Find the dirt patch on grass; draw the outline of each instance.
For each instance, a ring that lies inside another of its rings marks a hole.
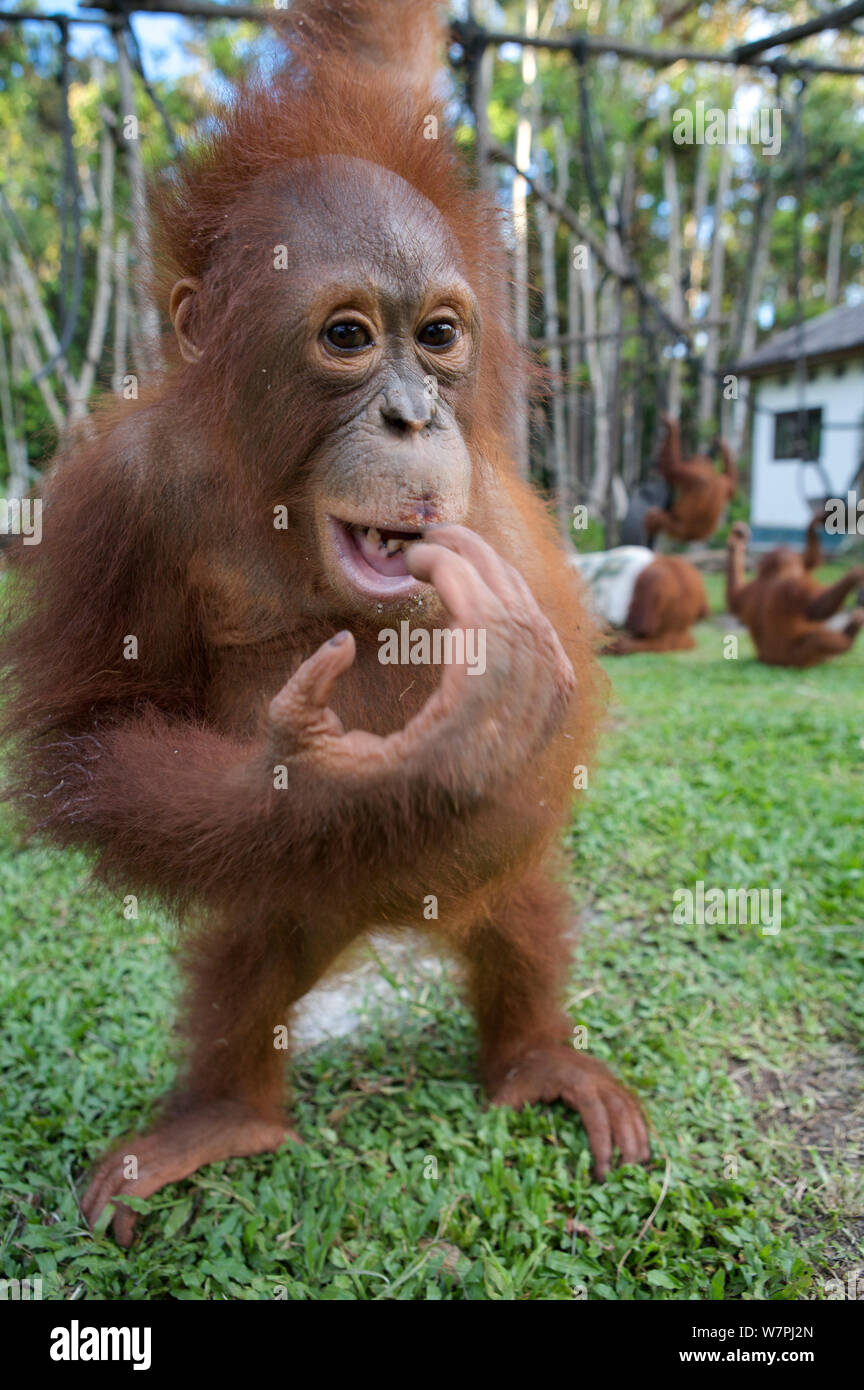
[[[825,1223],[837,1221],[821,1258],[813,1268],[820,1279],[841,1281],[844,1292],[828,1290],[835,1297],[851,1295],[864,1302],[864,1108],[864,1059],[850,1044],[836,1043],[824,1055],[784,1073],[766,1069],[739,1068],[732,1077],[749,1094],[773,1144],[777,1164],[774,1178],[789,1191],[792,1211],[808,1193],[825,1215]],[[825,1225],[813,1221],[812,1202],[795,1224],[804,1247],[825,1239]],[[849,1275],[857,1281],[849,1286]]]

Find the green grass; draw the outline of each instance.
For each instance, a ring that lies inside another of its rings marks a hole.
[[[823,1297],[825,1280],[862,1264],[861,1095],[864,793],[864,646],[833,664],[804,674],[756,665],[746,638],[738,660],[723,660],[720,623],[702,625],[695,653],[607,660],[616,693],[603,753],[569,837],[574,898],[585,918],[571,989],[572,1019],[589,1029],[589,1046],[639,1090],[656,1131],[656,1160],[650,1170],[620,1169],[602,1186],[592,1183],[581,1123],[561,1107],[484,1113],[474,1080],[475,1044],[470,1021],[449,983],[414,991],[405,1025],[373,1019],[357,1040],[304,1055],[295,1074],[303,1148],[211,1167],[150,1199],[138,1242],[129,1254],[86,1231],[75,1203],[84,1168],[110,1137],[139,1123],[172,1076],[170,933],[155,916],[125,923],[121,905],[93,892],[83,859],[23,848],[7,836],[0,859],[4,1100],[0,1146],[0,1276],[43,1275],[45,1297],[240,1299],[789,1299]],[[700,879],[717,887],[780,887],[783,895],[783,930],[772,938],[751,927],[687,927],[672,924],[673,892]]]

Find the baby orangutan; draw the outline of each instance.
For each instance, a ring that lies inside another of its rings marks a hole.
[[[659,555],[642,546],[621,546],[608,551],[579,554],[571,561],[590,585],[594,610],[604,623],[614,629],[604,647],[604,652],[613,655],[690,650],[696,645],[691,628],[698,621],[708,616],[709,608],[706,590],[701,573],[682,557]]]
[[[731,529],[727,544],[727,607],[748,627],[760,660],[766,664],[808,668],[849,650],[864,624],[864,607],[850,610],[846,623],[840,628],[828,627],[825,621],[838,612],[848,594],[864,585],[864,567],[852,568],[833,585],[822,588],[809,573],[822,562],[818,531],[824,519],[818,515],[809,524],[805,549],[802,555],[786,546],[773,549],[759,559],[755,580],[746,582],[746,554],[749,531],[744,523],[736,523]]]
[[[429,28],[426,0],[361,1],[292,12],[287,69],[271,86],[245,89],[154,198],[162,297],[177,336],[168,369],[131,402],[118,403],[58,459],[47,481],[42,545],[16,547],[12,564],[17,618],[5,643],[12,684],[7,721],[18,742],[15,791],[32,824],[56,842],[93,850],[101,877],[117,895],[150,891],[196,923],[185,944],[187,1063],[152,1130],[115,1148],[98,1167],[82,1204],[91,1225],[112,1201],[116,1236],[129,1245],[136,1217],[122,1198],[148,1195],[216,1160],[276,1150],[291,1133],[283,1110],[284,1052],[275,1043],[293,1007],[350,944],[372,927],[423,927],[462,955],[479,1032],[481,1077],[495,1105],[562,1101],[582,1116],[598,1174],[650,1154],[640,1107],[603,1064],[574,1048],[562,998],[570,955],[568,902],[555,869],[557,839],[570,813],[572,768],[588,759],[599,708],[595,628],[543,506],[518,476],[506,445],[524,367],[509,325],[506,264],[493,201],[473,191],[449,143],[413,37]],[[485,671],[381,664],[380,633],[405,622],[415,629],[484,632]],[[364,30],[361,56],[351,41],[353,20]],[[437,920],[423,916],[428,894],[437,897]],[[434,112],[442,137],[424,138]]]
[[[662,531],[678,541],[694,541],[708,538],[716,531],[726,506],[737,488],[737,471],[731,451],[725,441],[719,439],[719,447],[723,461],[723,472],[719,474],[709,456],[697,455],[683,461],[681,456],[680,425],[670,415],[664,414],[661,418],[667,431],[658,462],[659,471],[673,489],[673,499],[668,509],[652,507],[645,513],[643,525],[649,538]]]

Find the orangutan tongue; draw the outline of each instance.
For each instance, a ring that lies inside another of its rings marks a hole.
[[[379,530],[371,526],[367,531],[360,528],[355,529],[354,534],[355,541],[363,558],[372,569],[385,576],[400,576],[408,574],[405,558],[405,546],[419,539],[418,534],[388,530]]]

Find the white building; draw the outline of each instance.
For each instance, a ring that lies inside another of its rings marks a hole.
[[[753,543],[758,547],[801,541],[812,513],[809,501],[830,495],[845,499],[850,489],[861,495],[864,463],[864,302],[858,305],[832,310],[805,322],[800,332],[795,328],[776,334],[732,370],[751,379],[751,395],[754,404],[751,481],[751,526]],[[800,355],[806,360],[806,380],[801,399],[795,372]],[[800,410],[806,410],[806,427]]]

